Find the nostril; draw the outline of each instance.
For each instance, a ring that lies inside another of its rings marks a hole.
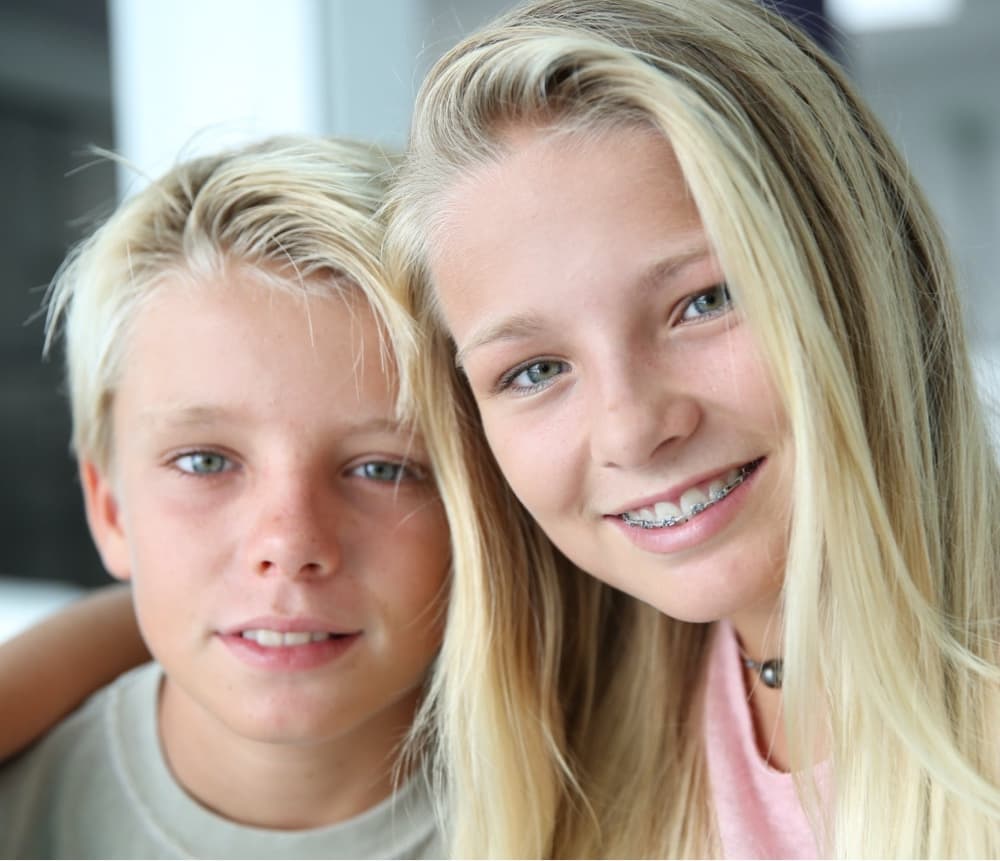
[[[276,566],[271,560],[260,560],[256,566],[256,574],[262,575],[270,573]]]
[[[313,578],[323,576],[330,570],[329,566],[317,561],[312,561],[296,565],[296,564],[283,565],[276,561],[264,559],[256,563],[254,570],[258,576],[266,576],[282,574],[300,578]]]

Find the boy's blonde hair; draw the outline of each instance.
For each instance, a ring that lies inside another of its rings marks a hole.
[[[704,659],[707,627],[674,621],[583,577],[549,547],[508,489],[488,453],[478,415],[438,311],[428,264],[450,190],[469,172],[504,158],[510,130],[518,125],[581,134],[632,126],[657,129],[671,144],[739,305],[757,331],[790,420],[795,450],[794,509],[783,597],[786,719],[794,766],[806,766],[818,740],[831,750],[833,795],[821,806],[810,779],[800,781],[823,854],[853,857],[996,857],[1000,852],[999,633],[1000,479],[972,379],[957,293],[939,229],[896,150],[839,69],[799,31],[750,0],[538,0],[510,13],[461,43],[434,67],[418,99],[408,162],[392,197],[389,242],[392,266],[404,274],[399,288],[421,327],[420,349],[406,354],[433,437],[454,442],[437,460],[456,547],[448,633],[423,728],[438,731],[458,855],[625,857],[705,855],[719,851],[705,770],[697,691]]]
[[[325,295],[344,290],[348,284],[361,291],[390,343],[408,338],[408,319],[387,295],[380,254],[384,228],[377,214],[394,166],[392,158],[376,147],[352,141],[288,136],[269,139],[242,148],[182,163],[122,204],[94,234],[73,250],[57,274],[47,296],[46,350],[51,348],[60,329],[64,330],[67,380],[73,416],[73,445],[78,457],[90,459],[106,471],[112,460],[111,406],[121,373],[131,324],[142,307],[165,280],[174,277],[218,277],[230,264],[249,266],[268,286],[304,295]]]

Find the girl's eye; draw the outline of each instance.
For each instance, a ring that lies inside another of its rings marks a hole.
[[[226,457],[219,453],[211,451],[197,451],[184,454],[175,459],[174,463],[182,472],[194,475],[213,475],[228,471],[233,468],[233,463]]]
[[[422,473],[416,466],[399,462],[385,461],[371,461],[360,464],[351,470],[351,474],[360,477],[379,482],[393,483],[408,479],[417,479],[422,478]]]
[[[692,297],[682,312],[681,319],[685,321],[699,320],[709,318],[725,312],[731,307],[732,301],[728,287],[724,282]]]
[[[499,389],[511,389],[520,393],[535,391],[543,387],[567,370],[568,364],[558,360],[547,359],[536,361],[513,370],[501,380]]]

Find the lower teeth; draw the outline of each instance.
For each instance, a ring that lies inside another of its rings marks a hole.
[[[738,479],[725,487],[714,496],[706,502],[693,505],[690,514],[677,517],[670,517],[660,521],[651,521],[636,519],[627,514],[620,515],[624,522],[630,526],[646,529],[654,529],[678,526],[686,523],[692,518],[700,514],[715,504],[723,500],[751,474],[760,465],[760,459],[740,467]]]

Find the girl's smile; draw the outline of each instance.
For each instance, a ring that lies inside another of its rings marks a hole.
[[[500,160],[473,170],[446,194],[443,227],[430,262],[443,315],[454,337],[492,449],[513,490],[560,549],[585,570],[679,618],[701,621],[730,617],[763,626],[774,610],[782,581],[790,499],[791,446],[782,407],[739,308],[739,285],[728,284],[667,141],[649,131],[630,128],[595,134],[533,129],[510,135]]]
[[[680,497],[679,504],[661,500],[652,505],[627,511],[617,517],[624,535],[639,548],[648,552],[664,554],[676,553],[693,548],[707,541],[717,532],[721,531],[736,514],[750,493],[750,486],[765,460],[759,459],[739,467],[730,469],[707,484],[692,485]]]
[[[673,528],[685,524],[727,498],[762,464],[762,458],[749,463],[718,472],[710,479],[703,479],[691,483],[682,491],[674,490],[667,493],[660,500],[631,506],[620,516],[629,525],[646,529]]]

